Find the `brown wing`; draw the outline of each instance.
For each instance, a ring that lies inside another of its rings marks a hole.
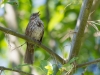
[[[42,40],[44,33],[44,27],[42,26],[44,26],[42,22],[43,21],[38,21],[38,27],[42,27],[41,28],[43,27],[43,31],[42,31],[40,40],[38,41],[42,42]]]
[[[25,35],[29,35],[30,31],[29,30],[29,24],[28,24],[25,31]]]
[[[31,25],[28,24],[28,25],[25,31],[25,35],[31,37],[33,31]]]
[[[44,34],[44,30],[43,29],[42,35],[40,41],[41,43],[42,41],[42,39]]]

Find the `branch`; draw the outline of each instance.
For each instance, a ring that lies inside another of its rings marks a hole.
[[[73,73],[76,71],[77,68],[81,68],[81,67],[88,66],[88,65],[94,64],[100,62],[100,58],[90,62],[87,62],[82,64],[78,64],[76,65],[76,63],[75,64],[72,63],[74,67],[73,66],[70,72],[68,75],[73,75]],[[67,74],[66,74],[67,75]]]
[[[35,75],[33,74],[27,73],[19,70],[9,69],[11,68],[6,68],[2,66],[0,66],[0,69],[1,71],[6,70],[14,71],[20,73],[28,75]]]
[[[24,35],[20,34],[19,33],[14,31],[10,29],[5,28],[0,26],[0,30],[6,33],[8,33],[15,36],[19,37],[31,43],[35,44],[40,47],[42,48],[46,51],[51,55],[55,57],[53,58],[56,58],[60,63],[65,64],[66,62],[66,61],[54,52],[52,52],[54,51],[50,49],[45,46],[37,41],[36,40]]]
[[[87,62],[82,64],[76,65],[76,68],[78,68],[86,66],[93,64],[100,62],[100,58],[93,61],[89,62]]]
[[[84,0],[83,4],[82,5],[81,9],[77,22],[75,30],[76,33],[73,35],[73,40],[72,41],[71,48],[69,56],[69,59],[67,60],[69,60],[78,55],[81,45],[83,36],[84,36],[84,33],[87,22],[88,18],[91,8],[93,1],[94,0]]]

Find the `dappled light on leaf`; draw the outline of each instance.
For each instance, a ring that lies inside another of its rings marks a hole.
[[[59,24],[60,22],[63,18],[64,16],[64,12],[63,11],[64,7],[62,6],[60,6],[56,9],[59,11],[56,11],[53,15],[53,16],[50,21],[49,23],[48,30],[51,31],[56,25],[57,27],[58,22]]]
[[[53,68],[50,64],[44,67],[48,70],[47,75],[49,75],[53,74]]]

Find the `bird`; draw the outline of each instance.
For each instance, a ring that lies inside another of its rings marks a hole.
[[[31,38],[36,40],[37,41],[41,43],[42,41],[43,36],[44,32],[44,25],[42,21],[39,16],[40,16],[39,12],[35,12],[37,13],[33,13],[30,17],[30,19],[25,31],[25,35]],[[33,64],[34,60],[34,47],[35,45],[34,44],[27,41],[26,42],[27,45],[24,59],[24,63],[31,64]]]

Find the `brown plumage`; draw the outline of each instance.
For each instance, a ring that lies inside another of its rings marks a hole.
[[[39,15],[39,11],[38,13],[34,13],[30,16],[30,20],[26,29],[25,34],[26,36],[30,36],[29,37],[34,39],[40,42],[42,41],[42,39],[44,32],[44,27],[43,22],[40,20]],[[25,55],[24,62],[28,64],[33,64],[34,56],[34,44],[30,43],[27,41],[27,46]]]

